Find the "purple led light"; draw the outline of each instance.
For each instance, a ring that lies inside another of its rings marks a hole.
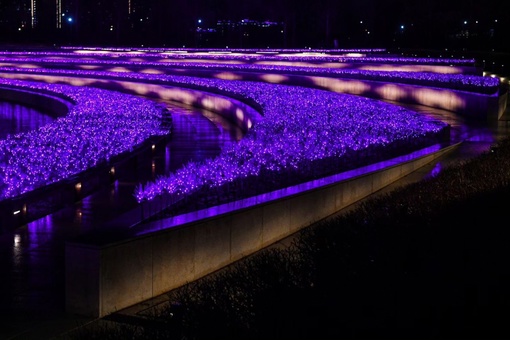
[[[48,91],[66,96],[75,104],[67,115],[37,129],[24,133],[17,134],[0,141],[0,199],[13,197],[69,177],[87,169],[107,161],[112,157],[131,150],[152,136],[168,134],[168,130],[162,128],[161,122],[165,113],[163,109],[151,101],[116,92],[91,88],[27,82],[1,79],[0,83],[21,88],[29,88],[33,90]]]
[[[217,49],[215,52],[239,52],[242,54],[229,55],[228,53],[222,54],[197,54],[197,52],[203,52],[203,50],[197,49],[186,49],[191,53],[180,53],[170,56],[173,58],[196,58],[209,60],[213,59],[220,60],[231,60],[278,61],[282,60],[295,61],[316,61],[339,62],[389,63],[392,64],[427,64],[450,65],[474,65],[476,59],[439,58],[395,57],[397,56],[379,57],[371,56],[367,57],[361,56],[352,57],[340,55],[331,55],[325,53],[365,53],[384,52],[376,49],[372,50],[314,50],[310,49],[292,50],[268,50],[280,53],[293,53],[284,55],[253,55],[253,53],[264,51],[269,51],[264,49],[256,50],[247,49],[238,51]],[[171,51],[177,49],[151,49],[150,52],[165,53],[171,53]],[[320,53],[320,55],[304,55],[298,53]],[[125,55],[121,49],[116,52],[121,56]],[[162,55],[154,55],[160,57]]]
[[[457,74],[448,74],[429,72],[389,71],[346,69],[324,67],[302,66],[274,65],[248,64],[202,63],[181,61],[167,62],[144,60],[131,61],[127,60],[98,59],[88,60],[73,58],[67,57],[55,59],[35,58],[0,58],[0,62],[23,63],[45,65],[56,65],[63,67],[86,65],[93,65],[105,69],[109,69],[115,66],[126,68],[134,73],[141,67],[153,67],[161,70],[170,69],[182,69],[242,72],[275,72],[281,74],[294,74],[312,76],[321,76],[348,79],[354,79],[387,82],[410,84],[424,86],[446,88],[488,94],[493,94],[498,91],[500,84],[499,78],[495,78],[475,75]],[[4,70],[15,70],[4,66]]]
[[[203,50],[158,49],[142,50],[133,50],[115,49],[89,49],[87,54],[82,56],[91,57],[127,58],[140,57],[179,59],[224,60],[234,60],[247,62],[250,61],[286,61],[321,62],[354,63],[413,64],[440,65],[471,66],[475,65],[475,59],[439,58],[398,57],[396,56],[380,57],[370,56],[366,57],[359,56],[353,57],[341,55],[333,55],[320,52],[316,55],[305,54],[293,52],[292,54],[257,54],[256,51],[268,51],[266,50],[244,50],[239,53],[231,53],[233,50],[215,50],[212,52],[226,52],[224,53],[203,53]],[[77,58],[80,54],[76,53],[53,51],[49,52],[33,51],[35,52],[26,51],[22,52],[0,52],[0,55],[8,55],[20,57],[26,55],[32,55],[52,57],[64,56]],[[313,52],[310,50],[301,50],[301,52]],[[182,51],[189,51],[189,53],[182,53]],[[178,51],[178,53],[172,53],[172,51]]]
[[[240,142],[224,149],[218,157],[202,163],[190,163],[170,175],[160,177],[156,181],[139,185],[134,194],[139,201],[149,200],[164,193],[186,195],[202,188],[219,187],[243,178],[260,175],[262,171],[277,173],[305,171],[302,167],[311,166],[323,160],[340,159],[352,153],[390,145],[396,142],[409,143],[418,140],[422,142],[429,137],[439,133],[445,128],[446,124],[431,120],[411,111],[370,99],[320,90],[293,86],[276,85],[258,82],[232,81],[181,76],[157,75],[152,74],[53,69],[23,69],[23,73],[81,76],[105,79],[109,78],[148,82],[201,89],[226,95],[259,105],[264,116]],[[103,126],[104,122],[98,117],[97,126]]]
[[[135,194],[139,201],[150,200],[161,194],[184,195],[191,193],[203,187],[219,187],[243,178],[260,175],[262,171],[273,173],[282,173],[293,171],[307,164],[313,166],[314,162],[343,157],[353,151],[361,151],[378,146],[387,146],[397,141],[408,142],[440,133],[447,124],[428,119],[410,110],[370,99],[308,88],[251,82],[231,82],[214,80],[216,87],[221,88],[237,95],[252,99],[261,105],[264,116],[240,142],[224,149],[219,156],[201,163],[190,163],[168,176],[163,176],[154,181],[139,186]],[[209,80],[201,79],[196,81],[205,83]]]

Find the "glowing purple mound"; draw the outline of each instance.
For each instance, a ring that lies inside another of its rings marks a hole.
[[[43,91],[49,91],[66,97],[75,104],[67,115],[36,130],[11,136],[0,141],[0,199],[10,198],[69,177],[107,161],[112,157],[132,150],[150,137],[170,133],[161,123],[167,114],[165,110],[154,102],[122,93],[92,88],[70,86],[7,80],[0,80],[0,84]]]
[[[36,68],[22,70],[23,73],[125,80],[171,86],[193,88],[229,96],[254,105],[262,111],[263,119],[256,120],[255,125],[239,143],[226,147],[219,156],[201,163],[190,163],[174,173],[159,178],[155,181],[139,185],[134,194],[139,202],[152,199],[162,194],[185,195],[207,188],[213,188],[255,177],[269,175],[275,178],[290,173],[298,177],[311,171],[321,175],[317,168],[328,167],[327,171],[337,170],[348,161],[354,159],[354,154],[363,155],[389,147],[413,146],[416,150],[437,142],[447,125],[406,109],[371,99],[310,88],[270,84],[261,82],[236,81],[132,72],[116,72]],[[89,134],[93,137],[103,130],[104,134],[92,139],[93,146],[85,148],[77,135],[69,137],[64,133],[59,141],[52,140],[50,149],[46,144],[23,139],[25,144],[35,143],[35,147],[15,149],[14,154],[50,155],[55,151],[54,143],[59,145],[59,158],[51,161],[60,164],[56,171],[41,170],[36,158],[33,165],[19,161],[5,170],[3,178],[13,177],[8,184],[8,194],[21,193],[43,183],[47,184],[108,159],[110,155],[127,150],[148,136],[162,132],[150,122],[161,120],[161,115],[152,116],[154,106],[149,105],[149,112],[146,133],[138,139],[113,141],[120,130],[116,126],[130,126],[133,118],[108,121],[103,121],[108,115],[100,115],[90,119],[94,126],[101,126],[101,131],[92,130]],[[132,110],[135,102],[132,96],[125,95],[125,100],[114,98],[105,99],[106,109],[95,105],[96,110],[112,111],[117,116],[111,103],[121,106],[123,102]],[[89,113],[83,115],[77,114],[66,117],[74,128],[85,129],[82,125]],[[137,123],[143,124],[145,114],[139,114]],[[101,91],[89,89],[78,88],[73,91]],[[85,151],[90,149],[100,151],[89,155]],[[99,95],[84,92],[83,97]],[[114,152],[109,149],[115,146],[121,148]],[[78,148],[66,146],[68,141]],[[29,173],[30,180],[25,180],[25,173]],[[85,153],[83,160],[76,156]],[[16,166],[23,170],[16,172]],[[133,132],[128,129],[128,137]],[[35,141],[39,136],[31,136]]]
[[[249,98],[260,104],[264,118],[259,121],[239,143],[231,145],[224,149],[219,156],[201,163],[190,163],[170,175],[161,177],[154,181],[139,186],[135,194],[138,201],[150,200],[161,194],[185,195],[204,188],[218,187],[241,179],[266,173],[306,172],[308,166],[314,166],[322,160],[337,160],[354,152],[361,152],[379,147],[386,147],[396,143],[401,145],[419,140],[423,144],[427,137],[438,135],[448,126],[444,123],[432,120],[407,109],[370,99],[308,88],[251,82],[221,81],[215,80],[213,85],[239,97]],[[208,82],[208,79],[196,79],[193,83]]]
[[[57,54],[53,58],[35,57],[0,58],[1,62],[10,62],[45,65],[51,66],[60,65],[64,63],[66,67],[72,66],[93,65],[98,67],[109,68],[116,66],[131,69],[135,72],[137,67],[152,67],[162,69],[199,69],[214,71],[251,72],[274,72],[282,74],[292,74],[366,80],[400,83],[444,88],[488,94],[493,94],[498,91],[500,84],[499,79],[480,75],[450,74],[427,72],[390,71],[328,68],[330,67],[322,67],[254,64],[199,63],[186,61],[187,58],[196,58],[189,56],[181,56],[182,61],[169,62],[148,60],[138,60],[134,61],[114,59],[86,59],[72,58],[65,54]],[[428,63],[432,65],[440,62],[434,59],[429,60],[425,58],[355,58],[380,61],[388,63],[404,64],[404,60],[411,64]],[[218,55],[205,56],[198,55],[205,60],[237,60],[239,56]],[[306,60],[313,57],[300,57]],[[8,70],[14,68],[2,68]]]
[[[113,48],[61,47],[61,50],[71,50],[72,52],[51,51],[47,52],[21,52],[1,53],[7,55],[29,55],[33,54],[53,56],[58,55],[76,56],[80,55],[106,57],[143,57],[189,59],[214,60],[258,61],[304,61],[309,62],[313,61],[328,62],[354,63],[424,64],[433,65],[474,65],[476,61],[472,58],[468,59],[447,58],[384,56],[369,55],[373,53],[384,53],[385,49],[359,49],[345,50],[339,49],[335,50],[313,49],[231,49],[153,48],[146,49],[142,48]],[[363,55],[351,56],[347,53],[358,53]]]

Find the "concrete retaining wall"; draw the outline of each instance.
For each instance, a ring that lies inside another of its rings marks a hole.
[[[307,226],[332,214],[388,185],[434,160],[456,146],[448,148],[397,164],[367,172],[338,182],[334,182],[260,204],[174,226],[168,221],[169,227],[159,231],[109,244],[97,242],[66,243],[66,307],[68,312],[97,317],[102,317],[129,306],[149,299],[202,277],[269,245]]]

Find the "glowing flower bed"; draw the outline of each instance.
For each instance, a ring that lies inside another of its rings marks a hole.
[[[499,79],[490,77],[460,74],[449,74],[426,72],[388,71],[363,70],[300,66],[245,64],[230,64],[186,62],[182,61],[169,63],[165,62],[113,60],[85,60],[69,58],[50,59],[38,58],[0,58],[0,63],[33,64],[63,68],[68,68],[72,65],[76,67],[91,65],[104,68],[122,67],[128,72],[130,67],[134,73],[141,67],[147,68],[152,67],[163,71],[167,69],[188,69],[218,71],[247,72],[257,72],[261,73],[270,72],[282,74],[293,74],[311,76],[321,76],[348,79],[354,79],[409,84],[430,87],[447,88],[455,90],[466,91],[485,94],[494,94],[498,92],[500,84]],[[13,70],[15,69],[3,66],[2,70]]]
[[[47,52],[35,51],[11,52],[0,52],[0,55],[20,57],[31,55],[51,57],[68,57],[77,58],[81,56],[86,57],[129,58],[145,58],[188,59],[240,61],[238,62],[285,61],[320,62],[350,63],[407,64],[444,65],[465,66],[475,66],[475,59],[434,58],[400,57],[394,56],[382,57],[370,56],[372,57],[358,56],[354,57],[348,56],[325,54],[321,53],[317,54],[273,54],[251,53],[232,53],[228,50],[211,53],[186,53],[173,49],[151,49],[151,51],[140,51],[110,50],[106,49],[104,50],[64,52],[55,51]]]
[[[472,66],[476,63],[474,59],[434,58],[424,58],[402,57],[391,56],[389,57],[356,57],[325,55],[301,55],[297,54],[279,55],[258,55],[228,54],[229,53],[221,54],[192,54],[188,55],[180,53],[165,52],[165,58],[175,58],[179,59],[194,58],[208,60],[221,60],[258,61],[289,61],[326,62],[349,63],[373,63],[406,64],[422,64],[445,65],[468,66]]]
[[[333,49],[326,49],[306,48],[302,49],[296,48],[291,49],[279,48],[266,48],[262,49],[258,48],[185,48],[187,47],[179,48],[160,48],[156,47],[142,48],[138,47],[134,48],[128,47],[109,47],[105,49],[104,47],[82,46],[62,46],[59,48],[63,50],[84,51],[103,51],[129,52],[133,51],[137,53],[142,52],[157,52],[172,51],[189,52],[193,53],[200,52],[251,53],[360,53],[383,53],[387,50],[383,48],[369,48]]]
[[[0,200],[19,195],[32,190],[67,178],[104,162],[117,155],[131,151],[150,137],[169,134],[168,126],[163,125],[163,121],[169,122],[167,111],[153,102],[121,93],[91,88],[55,85],[7,80],[0,80],[0,84],[13,87],[28,88],[44,92],[48,91],[67,97],[72,102],[76,103],[71,109],[67,116],[58,119],[36,130],[11,136],[0,141]]]
[[[205,188],[209,189],[234,183],[246,187],[246,183],[255,178],[259,186],[270,181],[272,186],[285,185],[338,172],[347,168],[358,166],[355,159],[365,155],[365,162],[416,149],[438,142],[438,137],[448,127],[444,123],[432,120],[407,109],[374,100],[307,88],[260,83],[214,80],[209,86],[222,89],[238,97],[253,100],[261,106],[264,118],[257,123],[239,143],[231,145],[224,149],[219,156],[201,163],[190,163],[168,176],[162,176],[155,181],[139,186],[135,195],[139,201],[150,200],[161,194],[186,195]],[[209,81],[189,78],[188,83],[205,84]]]
[[[254,104],[260,108],[264,117],[257,122],[249,133],[239,143],[222,150],[220,156],[202,163],[191,163],[176,172],[140,186],[134,194],[139,201],[149,200],[161,194],[186,195],[199,191],[231,184],[248,185],[254,181],[273,187],[316,178],[359,166],[387,158],[437,143],[447,125],[406,109],[370,99],[309,88],[253,82],[150,74],[85,71],[29,69],[22,72],[80,76],[106,79],[110,78],[139,81],[200,89],[223,94]],[[40,155],[40,151],[31,150],[21,151],[27,154]],[[96,162],[106,158],[94,156]],[[68,150],[62,145],[61,149]],[[40,182],[48,179],[42,178]]]

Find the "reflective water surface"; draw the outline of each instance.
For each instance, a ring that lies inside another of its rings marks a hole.
[[[55,120],[56,119],[35,109],[15,103],[6,102],[0,101],[0,139],[4,139],[9,135],[13,135],[17,133],[25,132],[36,129]]]

